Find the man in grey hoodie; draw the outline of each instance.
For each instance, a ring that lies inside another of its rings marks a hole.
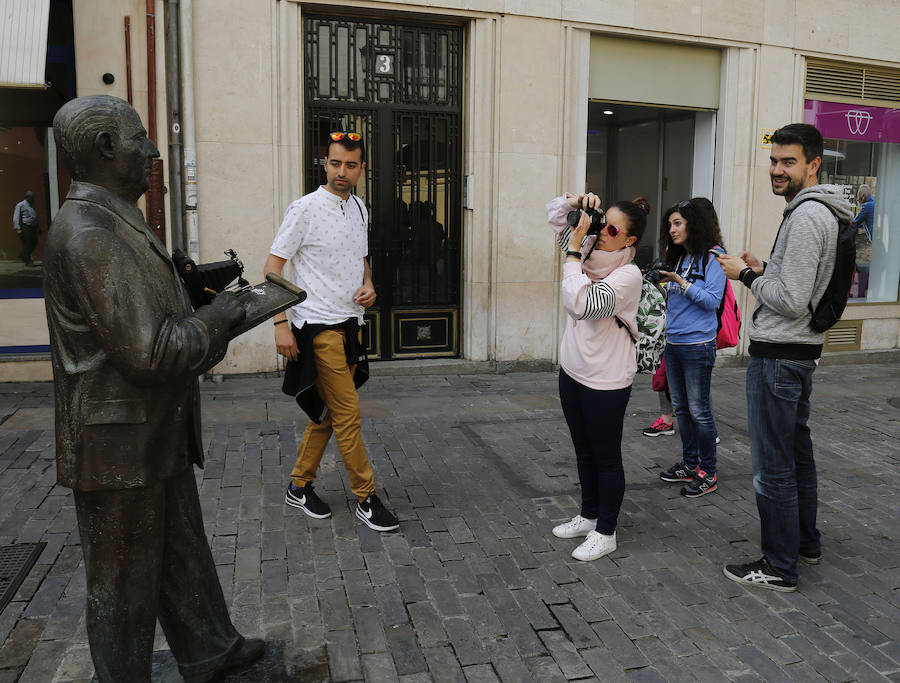
[[[812,310],[824,294],[834,269],[839,217],[849,219],[852,210],[837,186],[817,184],[824,146],[822,134],[811,124],[790,124],[777,130],[772,137],[770,177],[774,194],[784,196],[787,204],[768,264],[747,252],[718,258],[726,275],[749,288],[757,300],[748,328],[750,340],[746,387],[754,485],[761,526],[762,559],[754,562],[724,566],[725,576],[737,582],[784,592],[796,590],[798,559],[812,565],[821,561],[820,535],[816,527],[817,503],[817,478],[809,426],[811,381],[825,338],[810,326]]]

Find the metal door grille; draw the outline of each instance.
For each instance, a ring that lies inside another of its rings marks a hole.
[[[415,25],[387,24],[364,20],[308,17],[305,24],[306,55],[306,97],[308,102],[347,102],[459,107],[461,103],[461,30],[456,27],[430,27]]]
[[[462,165],[461,28],[456,26],[432,26],[340,17],[305,17],[305,69],[306,193],[325,181],[323,166],[328,131],[353,129],[364,134],[367,148],[367,170],[356,191],[369,208],[369,254],[378,300],[367,312],[369,353],[376,358],[458,355],[458,321],[462,211],[461,176]]]

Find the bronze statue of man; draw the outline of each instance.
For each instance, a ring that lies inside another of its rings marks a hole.
[[[152,159],[160,155],[133,108],[125,100],[98,94],[68,101],[54,117],[54,134],[59,154],[75,180],[54,222],[45,249],[44,282],[55,390],[57,482],[73,489],[87,578],[87,629],[97,680],[101,682],[150,681],[155,624],[159,619],[185,682],[210,681],[222,672],[248,664],[264,654],[263,640],[242,638],[230,619],[204,528],[193,466],[203,464],[198,376],[219,362],[226,352],[228,330],[244,319],[244,309],[231,294],[221,294],[194,312],[167,251],[147,225],[135,203],[148,188]]]

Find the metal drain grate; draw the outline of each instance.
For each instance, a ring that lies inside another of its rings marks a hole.
[[[0,611],[2,611],[11,600],[47,544],[42,542],[31,544],[19,544],[4,546],[0,546]]]

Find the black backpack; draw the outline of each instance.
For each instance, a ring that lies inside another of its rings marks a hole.
[[[838,222],[838,230],[834,269],[825,291],[815,308],[809,302],[808,307],[812,315],[810,325],[816,332],[825,332],[839,321],[845,308],[856,271],[856,258],[855,231],[850,220],[840,217],[828,203],[812,197],[802,201],[793,208],[792,212],[805,201],[815,201],[826,206]]]

